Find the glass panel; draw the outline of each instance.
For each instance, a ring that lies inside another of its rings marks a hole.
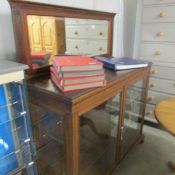
[[[23,169],[24,167],[28,168],[32,161],[34,165],[34,163],[32,160],[32,155],[33,151],[31,146],[32,142],[30,130],[29,126],[30,126],[28,115],[28,111],[26,107],[25,88],[23,84],[23,82],[17,83],[13,82],[5,85],[0,85],[0,96],[2,97],[0,101],[0,171],[2,175],[6,175],[8,173],[14,173],[20,169]],[[33,170],[32,170],[30,174],[33,175]]]
[[[144,88],[145,86],[146,81],[144,80],[140,80],[142,81],[139,81],[135,84],[131,86],[128,87],[126,91],[126,101],[125,105],[124,122],[123,137],[122,144],[123,142],[122,149],[122,153],[123,155],[126,154],[126,153],[134,142],[136,142],[140,135],[141,127],[142,113],[143,115],[144,106],[143,102],[145,98],[146,89]]]
[[[108,54],[108,28],[109,22],[106,20],[81,19],[75,18],[66,18],[50,16],[46,16],[28,15],[27,18],[28,30],[28,34],[30,43],[31,59],[32,68],[37,69],[46,66],[52,62],[52,57],[55,55],[85,55],[92,56],[104,54]]]
[[[83,175],[101,175],[105,174],[114,166],[118,159],[118,151],[117,153],[118,144],[117,140],[118,138],[118,134],[119,110],[119,104],[115,102],[119,95],[116,96],[116,97],[99,106],[99,107],[93,110],[92,110],[80,117],[80,174]]]
[[[24,88],[22,84],[20,83],[10,83],[4,86],[1,86],[1,92],[3,92],[2,98],[0,104],[0,111],[1,115],[0,120],[0,124],[2,124],[4,123],[20,117],[26,115],[26,113],[29,112],[25,110],[27,109],[25,100],[24,95],[25,92],[23,92],[24,90]],[[10,118],[9,116],[10,114]]]
[[[65,145],[64,144],[64,122],[63,118],[54,113],[53,113],[42,108],[34,105],[31,105],[31,109],[32,115],[31,114],[32,119],[32,123],[34,140],[36,145],[36,159],[38,174],[47,175],[61,175],[65,173],[65,169],[64,163],[65,165],[64,154],[65,150],[64,149]]]

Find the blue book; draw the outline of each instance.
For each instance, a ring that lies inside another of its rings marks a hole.
[[[110,58],[104,57],[98,56],[100,57],[95,57],[96,59],[97,60],[103,63],[103,66],[106,68],[114,70],[123,70],[137,68],[146,67],[148,66],[148,62],[146,62],[142,60],[138,60],[126,57],[112,57]]]

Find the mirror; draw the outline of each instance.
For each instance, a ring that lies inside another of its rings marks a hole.
[[[104,12],[74,8],[54,5],[44,4],[35,2],[16,0],[7,0],[10,4],[12,13],[12,19],[14,28],[16,47],[17,57],[19,62],[29,65],[30,68],[27,72],[28,79],[34,77],[49,73],[49,66],[52,62],[53,55],[82,55],[93,56],[97,55],[110,56],[112,55],[113,29],[113,25],[114,13]]]
[[[30,44],[30,52],[32,63],[32,68],[37,69],[52,63],[52,59],[54,55],[83,55],[92,56],[106,54],[108,50],[107,51],[108,41],[108,21],[102,20],[85,19],[69,18],[62,18],[50,16],[27,15],[28,32]]]

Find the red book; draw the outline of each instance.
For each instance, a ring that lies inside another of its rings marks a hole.
[[[59,77],[54,67],[52,67],[50,68],[51,74],[52,72],[55,76],[57,80],[61,86],[66,85],[72,84],[83,83],[88,83],[98,81],[104,81],[105,77],[104,74],[100,75],[92,76],[76,77],[64,78]]]
[[[32,51],[31,54],[31,58],[34,59],[46,59],[50,57],[51,56],[51,52],[47,51]]]
[[[64,78],[77,77],[81,78],[79,77],[91,76],[95,76],[104,75],[104,70],[93,70],[89,71],[78,71],[74,72],[76,71],[69,72],[71,71],[67,72],[59,72],[57,73],[59,77]]]
[[[58,88],[63,92],[67,92],[77,90],[85,89],[94,88],[103,87],[106,83],[106,81],[98,81],[87,83],[72,84],[61,86],[61,85],[53,73],[51,71],[51,79]]]
[[[96,70],[102,70],[103,66],[104,65],[100,62],[92,58],[85,56],[55,56],[53,59],[53,65],[56,67],[57,71],[58,72],[62,72],[75,71],[79,71]]]

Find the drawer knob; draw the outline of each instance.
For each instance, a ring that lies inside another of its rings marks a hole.
[[[99,32],[99,35],[102,36],[104,34],[101,32]]]
[[[101,47],[100,46],[99,51],[102,51],[104,49]]]
[[[153,114],[153,111],[149,110],[151,111],[147,111],[146,114],[146,115],[150,115]]]
[[[151,88],[156,86],[156,84],[154,83],[150,83],[149,86]]]
[[[155,51],[154,55],[158,56],[159,55],[162,53],[159,51]]]
[[[155,99],[155,96],[149,96],[147,99],[147,101],[151,101]]]
[[[156,70],[151,70],[151,74],[154,75],[158,73],[158,71]]]
[[[75,35],[78,35],[78,32],[74,32]]]
[[[166,12],[162,11],[161,11],[159,15],[161,17],[165,17],[166,16]]]
[[[166,35],[163,33],[165,32],[158,32],[156,35],[159,37]]]
[[[75,47],[77,50],[79,48],[77,44]]]

